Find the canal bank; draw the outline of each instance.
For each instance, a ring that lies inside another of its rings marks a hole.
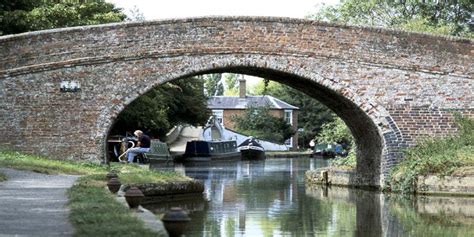
[[[309,151],[282,151],[266,151],[265,154],[267,158],[306,158],[311,156],[313,152]]]
[[[445,196],[463,196],[474,197],[474,173],[467,173],[467,172],[444,176],[438,175],[422,175],[418,176],[415,182],[415,194]],[[333,168],[323,168],[315,170],[310,170],[305,173],[305,180],[310,185],[327,185],[354,188],[365,188],[362,184],[358,183],[353,177],[356,176],[356,172],[351,170],[341,170]],[[396,177],[393,182],[397,182]]]

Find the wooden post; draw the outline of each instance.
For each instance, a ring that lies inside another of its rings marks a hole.
[[[328,185],[329,184],[328,175],[328,171],[326,170],[322,171],[321,172],[321,178],[322,182],[324,185]]]

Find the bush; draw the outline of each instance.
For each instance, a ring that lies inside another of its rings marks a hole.
[[[230,119],[236,124],[236,130],[241,133],[261,139],[278,143],[283,143],[294,135],[295,131],[290,124],[287,123],[284,119],[272,116],[270,113],[270,107],[268,106],[259,107],[248,105],[245,114],[241,116],[234,116]]]
[[[411,193],[415,192],[416,180],[418,176],[422,175],[435,174],[443,176],[452,174],[458,168],[462,166],[474,165],[474,157],[471,155],[474,154],[474,120],[456,115],[455,121],[459,128],[459,135],[443,138],[428,139],[416,146],[405,150],[405,159],[393,169],[388,180],[389,182],[387,185],[390,190],[405,193]]]
[[[333,121],[329,122],[322,125],[322,131],[316,136],[315,140],[319,143],[330,143],[328,144],[337,143],[343,145],[344,149],[348,150],[348,155],[345,157],[338,157],[333,161],[332,165],[342,168],[346,168],[350,169],[355,168],[357,162],[356,158],[356,154],[354,149],[356,146],[352,135],[349,129],[345,123],[339,118],[337,118]]]

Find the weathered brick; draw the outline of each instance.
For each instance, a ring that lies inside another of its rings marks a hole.
[[[306,20],[281,18],[223,17],[173,20],[67,28],[0,37],[0,141],[0,145],[19,150],[64,159],[101,159],[105,154],[105,139],[113,121],[127,105],[150,89],[168,81],[209,72],[232,72],[256,75],[290,85],[323,102],[343,119],[354,133],[358,146],[358,178],[378,185],[389,169],[401,159],[400,148],[413,145],[425,136],[443,136],[457,132],[453,122],[453,113],[457,112],[474,117],[473,43],[469,40],[390,30],[338,25]],[[78,81],[83,89],[76,93],[64,93],[59,90],[60,81]]]

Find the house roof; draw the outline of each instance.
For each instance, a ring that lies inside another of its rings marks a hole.
[[[213,109],[246,109],[248,104],[252,104],[253,106],[260,107],[268,105],[273,109],[279,109],[298,110],[298,108],[272,96],[266,95],[264,96],[246,96],[245,98],[241,98],[238,96],[213,96],[208,99],[208,108]]]

